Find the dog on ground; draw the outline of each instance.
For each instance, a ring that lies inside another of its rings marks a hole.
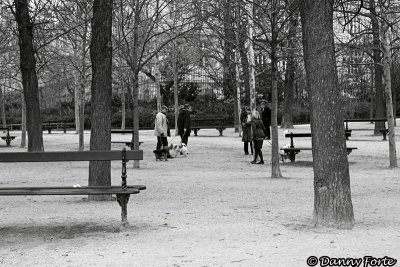
[[[285,162],[286,158],[287,160],[288,158],[287,152],[286,154],[284,151],[279,153],[281,157],[281,161],[284,162]],[[287,144],[281,147],[282,148],[290,148],[290,143]]]
[[[167,161],[168,155],[170,154],[169,152],[169,148],[170,147],[167,146],[163,147],[164,148],[154,150],[153,152],[155,155],[156,161],[158,160],[163,161],[161,160]]]
[[[177,157],[177,155],[184,155],[186,157],[187,153],[188,155],[187,148],[187,147],[185,143],[180,143],[179,145],[177,144],[172,144],[169,146],[169,150],[172,157]]]

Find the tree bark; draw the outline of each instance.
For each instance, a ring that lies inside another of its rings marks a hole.
[[[272,139],[271,154],[271,178],[281,178],[283,177],[280,170],[279,157],[279,152],[278,129],[277,117],[278,103],[278,70],[277,47],[278,43],[273,39],[271,42],[271,73],[272,77],[271,112],[271,135]]]
[[[21,132],[21,142],[20,146],[21,148],[25,148],[26,146],[26,106],[25,101],[23,96],[21,96]]]
[[[384,82],[386,101],[386,109],[387,113],[386,115],[388,123],[389,154],[390,162],[390,168],[394,168],[398,167],[396,152],[395,127],[394,123],[393,106],[392,94],[391,83],[391,49],[388,39],[389,41],[388,33],[389,27],[386,23],[386,21],[381,21],[382,25],[382,40],[383,60],[384,78]],[[381,15],[385,18],[385,14]]]
[[[333,22],[333,0],[303,0],[300,5],[303,36],[303,48],[308,87],[310,92],[311,104],[311,119],[312,147],[314,178],[314,221],[316,225],[321,225],[339,227],[352,227],[354,223],[354,217],[351,196],[349,168],[344,130],[343,116],[341,107],[334,45]]]
[[[295,69],[296,69],[295,57],[294,52],[296,48],[296,38],[297,20],[298,16],[295,12],[290,19],[289,23],[288,42],[287,51],[288,49],[287,56],[287,64],[285,76],[284,93],[284,102],[283,109],[282,128],[290,129],[293,128],[293,117],[294,95]]]
[[[380,27],[379,22],[377,17],[375,0],[370,0],[370,15],[372,28],[373,42],[373,58],[374,66],[375,72],[374,70],[375,76],[374,78],[375,82],[375,118],[384,118],[384,96],[383,79],[382,56],[381,48],[380,31]],[[384,122],[375,122],[375,129],[382,129],[384,126]],[[381,132],[379,130],[375,130],[375,135],[381,135]]]
[[[253,8],[253,4],[254,3],[250,2],[246,4],[246,8],[248,13],[248,46],[248,63],[249,75],[250,97],[249,95],[250,101],[250,108],[252,111],[256,109],[256,102],[255,81],[255,62],[254,53],[253,42],[254,24],[253,19],[254,15]]]
[[[90,146],[90,150],[111,150],[111,110],[112,88],[111,78],[112,70],[112,42],[111,38],[112,22],[112,14],[113,0],[93,0],[93,6],[92,31],[92,38],[90,48],[90,53],[92,64],[92,79],[91,90],[92,96],[91,100],[92,110]],[[111,185],[111,178],[110,161],[91,161],[89,165],[89,186],[106,186]],[[92,200],[111,200],[111,195],[100,195],[98,196],[88,196]]]
[[[39,98],[38,81],[36,71],[36,61],[34,55],[35,52],[33,44],[33,24],[29,15],[28,0],[15,0],[16,19],[18,26],[20,54],[20,65],[25,102],[27,111],[26,115],[28,139],[28,151],[44,151],[43,142],[43,137]]]

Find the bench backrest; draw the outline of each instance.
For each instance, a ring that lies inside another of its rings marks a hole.
[[[217,118],[192,118],[191,121],[191,126],[205,126],[203,125],[212,126],[210,125],[222,126],[225,122],[225,118],[221,117]]]
[[[285,136],[286,138],[291,137],[312,137],[312,134],[310,133],[286,133]]]
[[[0,153],[0,162],[44,162],[67,161],[101,161],[118,160],[122,160],[122,150],[112,150],[108,151],[58,151],[36,152],[12,152]],[[143,160],[143,150],[126,150],[126,160]]]

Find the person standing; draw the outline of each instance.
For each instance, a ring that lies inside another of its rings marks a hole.
[[[267,131],[265,126],[260,118],[260,115],[258,111],[253,111],[252,114],[251,126],[252,130],[254,149],[255,151],[254,156],[254,160],[250,163],[255,164],[264,164],[263,156],[262,151],[263,141],[266,137]],[[256,163],[258,155],[260,157],[260,161]]]
[[[168,148],[168,142],[167,138],[168,134],[168,123],[166,115],[167,113],[168,108],[164,105],[161,107],[161,111],[157,113],[155,120],[155,122],[154,135],[157,136],[157,144],[156,149],[159,150],[163,148]]]
[[[190,135],[191,129],[191,121],[190,116],[191,108],[189,104],[185,104],[181,109],[179,113],[177,122],[178,132],[181,138],[181,142],[187,145],[188,145],[188,139]]]
[[[251,111],[249,107],[245,106],[242,110],[241,115],[242,135],[242,141],[244,144],[244,148],[245,156],[249,154],[248,147],[250,144],[251,152],[252,156],[253,154],[252,134],[251,124],[246,124],[251,122]]]
[[[261,118],[262,121],[266,129],[266,138],[267,140],[271,139],[270,129],[271,123],[271,110],[266,100],[262,100],[260,104]]]

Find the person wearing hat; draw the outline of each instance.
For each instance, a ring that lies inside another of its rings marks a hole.
[[[244,151],[245,155],[249,155],[249,151],[248,149],[250,143],[251,153],[252,155],[253,153],[252,133],[252,129],[250,124],[251,120],[251,112],[250,107],[246,106],[242,108],[240,119],[241,119],[242,131],[242,141],[244,144]]]
[[[261,119],[266,129],[266,139],[268,139],[268,141],[271,137],[270,131],[271,121],[271,109],[270,109],[266,100],[262,100],[260,104],[260,107]]]
[[[188,145],[188,139],[190,135],[191,129],[190,114],[191,108],[189,104],[185,104],[180,110],[177,122],[178,134],[181,138],[181,142],[187,145]]]
[[[161,111],[157,113],[155,120],[155,122],[154,135],[157,136],[157,145],[156,149],[159,150],[163,148],[168,147],[168,142],[167,138],[168,134],[168,121],[166,116],[168,108],[164,105],[161,107]]]

